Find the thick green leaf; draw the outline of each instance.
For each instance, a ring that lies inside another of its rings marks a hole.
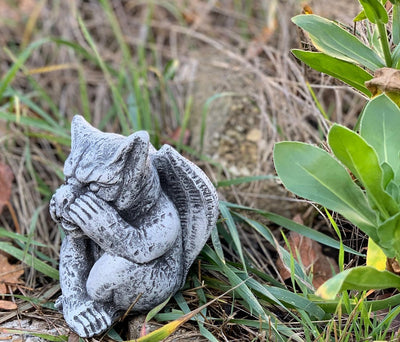
[[[328,142],[334,154],[361,182],[365,187],[368,197],[372,201],[371,205],[379,210],[384,220],[395,214],[399,211],[399,207],[392,197],[383,189],[383,172],[380,166],[377,154],[373,148],[359,135],[353,131],[343,126],[335,124],[330,130],[328,136]]]
[[[386,191],[386,188],[394,178],[394,172],[392,168],[388,163],[384,162],[380,164],[383,172],[383,187]],[[395,200],[396,200],[396,197],[392,196]],[[387,193],[391,194],[390,192]]]
[[[398,172],[400,168],[400,160],[399,156],[400,146],[400,136],[399,132],[400,122],[400,110],[396,104],[384,94],[383,94],[371,100],[366,106],[360,124],[360,134],[368,144],[372,146],[376,152],[378,156],[380,164],[385,163],[389,164],[395,173],[395,179],[399,177]]]
[[[286,188],[297,195],[316,202],[328,208],[341,214],[362,230],[376,241],[379,241],[376,232],[376,228],[377,224],[375,214],[370,208],[368,202],[361,189],[355,184],[346,170],[341,164],[325,151],[317,147],[302,143],[296,142],[282,142],[275,145],[274,152],[274,162],[277,173]]]
[[[370,238],[369,237],[368,244],[368,248],[366,262],[367,266],[370,266],[375,268],[378,270],[382,271],[386,269],[386,262],[387,258],[386,256],[380,247]]]
[[[395,257],[400,257],[400,213],[391,217],[380,225],[379,226],[377,232],[379,241],[379,245],[385,253],[387,257],[391,258]]]
[[[373,267],[369,266],[360,266],[343,271],[327,281],[321,286],[317,290],[316,294],[325,299],[334,299],[341,292],[347,290],[361,290],[379,289],[396,288],[400,289],[400,277],[388,271],[380,271]]]
[[[378,0],[359,0],[364,9],[365,14],[370,22],[374,23],[375,24],[382,23],[386,24],[388,21],[388,15],[384,7],[380,1]]]
[[[386,188],[386,191],[394,198],[397,203],[400,203],[400,192],[399,185],[394,182],[395,181],[390,181]]]
[[[374,77],[366,71],[355,64],[332,57],[324,53],[299,50],[292,50],[292,52],[296,57],[312,68],[316,70],[337,78],[362,92],[369,97],[371,97],[371,92],[364,86],[365,82],[370,80]]]
[[[357,16],[353,19],[353,22],[357,22],[367,19],[366,15],[364,10],[363,10],[359,12]]]
[[[313,44],[322,52],[333,57],[350,62],[360,64],[373,71],[377,69],[385,66],[384,63],[378,55],[371,49],[365,45],[357,38],[331,21],[316,15],[298,15],[291,19],[297,25],[309,33]]]

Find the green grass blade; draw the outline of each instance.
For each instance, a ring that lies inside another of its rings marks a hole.
[[[339,228],[334,220],[332,216],[326,208],[324,208],[325,212],[328,217],[329,221],[331,224],[337,235],[339,239],[340,246],[339,251],[338,262],[339,270],[342,271],[344,270],[344,247],[341,233],[340,232]]]
[[[211,234],[211,240],[215,251],[218,256],[223,263],[227,263],[225,261],[224,253],[222,247],[221,241],[220,241],[218,233],[218,228],[216,228],[221,226],[220,222],[219,224],[218,222],[217,226],[212,229]]]
[[[244,258],[242,247],[242,246],[237,228],[234,220],[230,212],[226,206],[222,203],[220,201],[220,211],[223,218],[224,219],[232,238],[235,248],[235,249],[238,254],[243,265],[245,271],[247,272],[246,269],[246,264]]]
[[[11,238],[11,239],[25,243],[29,242],[30,244],[42,247],[47,247],[46,245],[31,239],[31,238],[17,233],[11,232],[2,227],[0,227],[0,238]]]
[[[44,333],[32,330],[21,329],[7,328],[0,328],[0,331],[5,334],[14,334],[25,335],[34,336],[47,341],[57,342],[61,342],[68,341],[68,336],[66,335],[57,335],[59,336]]]
[[[139,67],[135,68],[129,46],[127,44],[116,15],[113,10],[110,1],[106,0],[99,0],[103,8],[123,55],[123,65],[121,69],[122,73],[126,74],[126,69],[129,70],[130,78],[129,82],[132,82],[133,93],[137,107],[137,116],[141,119],[137,121],[141,124],[135,129],[143,129],[148,131],[153,139],[158,137],[153,133],[158,130],[158,124],[154,119],[151,114],[150,96],[148,88],[147,67],[144,44],[141,43],[138,47],[138,61]],[[147,4],[146,11],[147,12],[145,21],[146,21],[145,25],[149,26],[153,14],[154,4],[151,2]]]
[[[23,65],[30,56],[33,51],[42,45],[50,41],[48,40],[50,39],[44,38],[32,43],[25,49],[23,51],[18,57],[17,59],[1,80],[0,83],[0,98],[3,98],[3,95],[5,91],[14,78],[17,72]]]
[[[88,122],[92,122],[91,118],[90,103],[88,93],[87,83],[85,77],[84,71],[82,66],[81,65],[78,69],[79,83],[80,95],[82,106],[82,108],[83,112],[81,113]]]
[[[221,98],[229,96],[233,96],[237,95],[237,93],[231,92],[221,92],[223,93],[218,93],[208,98],[205,103],[203,107],[202,114],[200,130],[200,153],[204,152],[203,151],[204,143],[204,139],[205,135],[207,118],[210,107],[213,102],[218,99]]]
[[[128,135],[130,132],[129,126],[127,120],[128,110],[125,102],[120,92],[114,83],[106,65],[99,52],[96,45],[85,24],[81,17],[78,14],[78,18],[77,16],[79,26],[86,40],[95,54],[98,63],[103,72],[104,75],[111,90],[115,105],[116,110],[120,123],[123,135]]]
[[[235,287],[235,293],[241,297],[248,308],[255,315],[260,317],[260,321],[266,321],[271,327],[279,341],[284,341],[282,334],[286,336],[293,336],[293,331],[289,328],[284,325],[281,325],[279,321],[273,316],[267,315],[262,306],[257,298],[239,276],[235,273],[231,267],[222,263],[214,251],[210,247],[206,245],[203,249],[203,253],[211,260],[217,263],[220,269],[223,273],[229,280],[230,284]],[[246,275],[242,273],[243,276],[246,277]],[[298,338],[294,340],[299,341]]]
[[[19,117],[12,113],[0,111],[0,118],[10,122],[14,122],[23,126],[28,126],[35,129],[48,132],[56,141],[61,143],[64,145],[70,145],[70,138],[69,134],[64,131],[66,130],[57,129],[51,126],[46,122],[44,120],[35,118],[27,117],[23,116]]]
[[[390,329],[391,325],[393,321],[400,313],[400,306],[397,306],[388,312],[388,313],[385,317],[371,333],[378,333],[385,330],[385,326],[386,327],[388,327],[386,329]]]
[[[315,318],[321,319],[325,316],[325,312],[319,306],[308,299],[300,295],[294,293],[288,290],[278,288],[261,284],[254,279],[250,279],[246,282],[250,288],[259,293],[269,298],[274,300],[276,304],[280,305],[283,308],[288,309],[288,307],[293,308],[297,310],[303,310]],[[284,306],[282,302],[286,304]]]
[[[309,295],[310,300],[317,304],[327,313],[336,313],[340,305],[343,312],[351,312],[356,304],[355,299],[350,299],[349,306],[350,307],[346,307],[342,300],[337,298],[330,300],[325,300],[315,295]],[[400,305],[400,294],[396,294],[384,299],[379,300],[375,300],[365,301],[364,305],[368,310],[372,311],[376,311],[390,308],[395,306]]]
[[[295,222],[280,215],[270,212],[231,203],[227,202],[223,202],[228,208],[237,209],[255,212],[265,217],[272,222],[281,226],[289,230],[294,231],[298,233],[316,241],[322,244],[340,250],[340,243],[336,240],[320,232]],[[358,252],[351,248],[344,246],[345,251],[355,255],[362,256],[366,256],[363,254]]]
[[[118,74],[117,70],[116,70],[109,65],[104,63],[101,67],[99,60],[94,56],[86,49],[80,45],[75,42],[70,41],[58,38],[51,38],[51,41],[57,44],[58,45],[64,46],[70,48],[83,58],[88,60],[88,61],[101,68],[103,67],[107,69],[108,73],[109,73],[113,76],[117,76]]]
[[[123,341],[123,338],[118,334],[114,328],[111,328],[107,333],[107,337],[109,337],[112,341],[121,342]]]
[[[184,144],[184,139],[187,128],[189,123],[190,117],[192,112],[193,98],[192,96],[189,96],[186,103],[183,120],[180,129],[179,140],[177,145],[177,149],[180,153],[182,148]]]
[[[9,94],[12,96],[16,96],[20,102],[24,104],[33,111],[33,112],[38,114],[43,120],[43,121],[47,123],[55,129],[59,131],[63,131],[64,130],[50,115],[27,96],[18,91],[15,91],[11,88]]]
[[[167,305],[171,298],[172,297],[169,297],[163,302],[155,307],[151,310],[149,312],[146,316],[145,321],[146,322],[148,322],[154,317]]]
[[[59,279],[59,272],[55,269],[42,261],[28,254],[25,255],[24,251],[17,248],[8,243],[4,242],[0,242],[0,250],[1,250],[11,255],[29,266],[33,267],[36,270],[54,279]]]

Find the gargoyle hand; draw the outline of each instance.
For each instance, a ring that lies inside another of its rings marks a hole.
[[[88,192],[75,199],[74,203],[70,204],[70,212],[69,214],[72,220],[90,237],[99,235],[105,227],[115,224],[120,218],[115,209],[111,207],[108,203],[95,195],[94,193]]]

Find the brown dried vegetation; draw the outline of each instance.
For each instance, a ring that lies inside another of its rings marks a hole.
[[[277,1],[183,1],[155,2],[154,7],[142,1],[119,0],[111,2],[124,38],[134,57],[132,64],[135,69],[140,63],[138,53],[142,47],[149,67],[146,71],[152,112],[160,124],[160,141],[167,141],[180,135],[181,129],[176,112],[183,118],[187,104],[191,103],[190,123],[184,137],[194,151],[200,152],[200,122],[207,100],[217,93],[232,93],[211,101],[206,121],[203,152],[215,163],[199,162],[214,181],[252,175],[273,174],[272,149],[275,142],[286,139],[320,144],[328,128],[307,87],[308,81],[333,121],[353,126],[364,101],[361,95],[299,64],[290,54],[290,49],[303,44],[298,31],[290,22],[290,17],[301,12],[301,5],[296,0]],[[58,260],[60,232],[50,220],[47,205],[50,193],[61,183],[62,159],[69,151],[60,144],[49,142],[34,131],[17,124],[6,124],[0,120],[0,162],[8,165],[15,177],[9,200],[16,213],[16,219],[6,210],[0,217],[0,226],[28,236],[32,217],[39,210],[34,239],[48,246],[44,252],[53,260]],[[15,59],[12,52],[15,47],[26,47],[29,43],[44,37],[56,37],[78,43],[90,52],[90,47],[79,27],[76,14],[80,14],[94,40],[102,58],[112,66],[118,67],[123,61],[123,55],[99,1],[40,1],[18,0],[15,6],[8,1],[0,2],[0,56],[0,75],[5,75]],[[33,88],[27,77],[33,77],[48,95],[63,117],[69,120],[75,113],[84,113],[89,107],[94,125],[102,124],[105,130],[120,132],[119,123],[105,119],[113,103],[110,86],[100,67],[65,46],[48,43],[35,50],[12,83],[13,88],[23,93],[32,93],[32,101],[38,101],[34,94],[43,90]],[[219,189],[221,198],[279,213],[291,217],[305,206],[285,192],[275,180],[254,182]],[[230,317],[231,304],[222,300],[210,309],[216,317],[222,317],[222,323],[207,328],[224,341],[267,340],[266,332],[226,323]],[[259,269],[279,277],[274,264],[275,256],[257,234],[245,230],[240,232],[243,246],[249,257]],[[47,292],[55,283],[28,268],[25,272],[25,283],[31,296]],[[171,95],[160,89],[160,74],[170,60],[178,61],[175,77],[167,82]],[[34,307],[47,320],[52,316],[52,326],[64,325],[57,314],[44,308]],[[310,1],[313,11],[332,8],[329,1]],[[38,116],[32,109],[22,106],[15,111],[24,116],[34,118]],[[87,83],[87,104],[81,94],[80,79]],[[247,310],[237,305],[233,316],[246,317]],[[197,305],[196,291],[185,291],[188,302],[193,295],[193,306]],[[36,103],[50,114],[52,110],[50,102]],[[0,183],[0,196],[9,190]],[[222,277],[211,271],[206,277]],[[0,314],[0,323],[10,317]],[[21,316],[35,316],[31,311]],[[349,15],[349,9],[340,13]],[[312,222],[314,213],[307,218]],[[0,207],[5,204],[0,197]],[[275,235],[280,239],[278,228]]]

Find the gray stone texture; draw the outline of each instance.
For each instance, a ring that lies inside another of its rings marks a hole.
[[[132,311],[143,312],[151,309],[165,300],[183,286],[189,269],[206,242],[218,216],[218,200],[215,188],[205,174],[195,165],[183,157],[169,145],[165,145],[158,151],[151,145],[147,132],[139,131],[127,137],[111,133],[104,133],[94,128],[80,116],[75,116],[72,122],[72,141],[71,152],[64,165],[65,183],[54,194],[50,204],[51,217],[61,225],[66,234],[62,244],[60,258],[60,280],[62,292],[56,303],[72,330],[82,337],[90,337],[104,332],[140,296]]]

